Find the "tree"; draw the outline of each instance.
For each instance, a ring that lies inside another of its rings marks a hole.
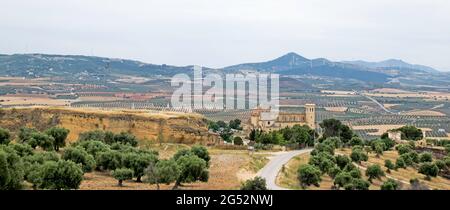
[[[78,164],[81,164],[84,173],[85,172],[91,172],[95,167],[96,162],[95,161],[94,157],[86,152],[83,147],[70,147],[65,149],[63,155],[62,154],[62,159],[71,161]]]
[[[114,170],[117,168],[123,167],[122,166],[122,157],[123,155],[118,151],[112,150],[108,150],[110,151],[103,152],[99,152],[96,158],[96,160],[97,166],[104,170]]]
[[[22,183],[24,176],[23,164],[20,158],[12,149],[5,147],[0,147],[0,190],[14,190],[22,188]]]
[[[199,145],[194,145],[191,149],[191,153],[202,159],[206,162],[206,163],[209,168],[210,158],[211,160],[208,150],[207,151],[206,147]]]
[[[137,178],[137,182],[141,182],[141,178],[144,174],[144,170],[151,164],[155,164],[158,160],[156,156],[152,154],[141,154],[133,152],[132,152],[124,154],[123,159],[122,158],[123,166],[125,167],[133,170],[133,176]]]
[[[318,186],[321,181],[321,171],[317,168],[314,166],[307,164],[303,165],[301,165],[298,169],[297,175],[298,173],[298,179],[302,188],[306,188],[306,187],[311,185]]]
[[[387,168],[387,172],[390,173],[390,171],[395,169],[395,165],[393,164],[391,160],[385,160],[385,167]]]
[[[124,144],[128,144],[134,147],[136,147],[138,145],[138,141],[136,137],[130,133],[122,132],[121,133],[114,135],[114,142]]]
[[[234,145],[243,145],[243,141],[241,137],[235,137],[233,141],[234,143]]]
[[[218,131],[220,127],[219,126],[216,122],[209,122],[208,125],[208,130],[213,130],[211,131],[216,132]]]
[[[359,147],[354,147],[350,156],[353,162],[359,163],[358,164],[362,162],[360,161],[366,161],[368,160],[368,156],[364,150],[363,152],[363,149]]]
[[[339,136],[341,140],[344,144],[346,144],[351,140],[353,136],[353,132],[350,128],[349,126],[345,125],[341,125],[340,127]]]
[[[433,163],[425,162],[420,165],[418,172],[425,175],[427,180],[431,180],[431,177],[435,177],[437,176],[439,172],[439,168]]]
[[[262,130],[252,129],[249,134],[249,140],[254,141],[256,141],[259,137],[262,132],[260,131]]]
[[[370,184],[369,182],[360,178],[354,178],[351,183],[352,183],[351,191],[352,190],[369,190]]]
[[[29,143],[31,147],[35,148],[38,146],[47,151],[49,151],[53,149],[53,145],[54,139],[53,137],[43,133],[37,132],[38,133],[33,133],[32,132],[30,141],[27,143]]]
[[[351,138],[350,143],[351,146],[363,146],[364,144],[364,140],[361,138],[357,136],[355,136]]]
[[[126,168],[120,168],[113,170],[111,174],[117,181],[118,179],[118,186],[122,187],[123,185],[123,181],[125,180],[129,180],[133,178],[133,170]]]
[[[25,127],[21,127],[19,130],[19,134],[18,135],[19,139],[19,143],[24,143],[29,142],[29,141],[31,138],[32,134],[38,132],[36,129],[32,128]]]
[[[8,130],[1,128],[0,129],[0,144],[9,144],[9,143],[11,140],[11,136],[9,130]]]
[[[396,166],[394,167],[398,168],[402,168],[406,169],[407,166],[403,158],[399,157],[400,158],[397,158],[396,162]]]
[[[412,145],[405,144],[401,144],[397,146],[396,149],[398,151],[399,155],[400,155],[411,152],[414,149],[410,146]]]
[[[383,154],[384,151],[386,147],[387,146],[383,143],[385,142],[379,141],[375,141],[372,146],[372,150],[376,152],[377,156],[378,157]]]
[[[158,190],[160,189],[159,184],[162,183],[168,185],[171,183],[176,181],[180,175],[181,171],[175,160],[171,159],[169,160],[163,160],[159,161],[155,164],[151,163],[145,171],[145,173],[147,177],[146,181],[152,184],[156,184]]]
[[[229,127],[226,127],[222,129],[219,133],[220,137],[226,142],[231,142],[231,138],[233,134],[233,133]]]
[[[229,123],[229,127],[232,129],[238,130],[242,130],[241,124],[241,120],[237,119],[233,120],[232,119]]]
[[[381,185],[381,190],[399,190],[399,185],[396,181],[392,179],[389,179]]]
[[[423,163],[424,162],[432,162],[433,160],[432,154],[428,152],[423,152],[425,153],[421,153],[419,156],[419,162]]]
[[[337,188],[337,189],[341,188],[345,188],[344,187],[352,182],[353,178],[349,172],[342,172],[338,174],[337,174],[334,179],[334,184]]]
[[[334,119],[325,119],[327,120],[323,120],[322,123],[319,124],[322,129],[324,130],[323,133],[323,137],[325,138],[332,137],[336,137],[340,136],[340,130],[342,125],[341,121]]]
[[[336,175],[342,172],[342,170],[337,166],[332,167],[328,172],[328,175],[333,178],[335,178]]]
[[[10,144],[9,146],[21,157],[25,157],[31,155],[33,155],[33,149],[30,145],[26,144],[22,144],[18,143],[19,144]]]
[[[335,158],[337,166],[339,166],[340,169],[343,169],[346,165],[351,163],[351,159],[348,156],[344,155],[337,155]]]
[[[71,161],[61,160],[57,162],[51,161],[46,162],[39,168],[39,180],[38,187],[42,189],[53,189],[57,190],[66,189],[78,189],[81,182],[83,178],[83,172],[80,166]]]
[[[183,183],[189,183],[197,181],[207,182],[209,178],[209,173],[206,161],[193,154],[189,154],[191,155],[185,155],[179,158],[176,161],[180,168],[180,175],[177,180],[173,188],[176,189]]]
[[[367,167],[366,171],[366,175],[368,178],[369,182],[372,182],[372,179],[377,178],[379,179],[380,178],[383,176],[385,176],[384,172],[378,164],[375,164],[368,167]]]
[[[70,131],[67,129],[60,127],[53,127],[46,130],[45,133],[50,136],[53,137],[53,146],[55,151],[59,151],[59,148],[65,146],[65,142],[68,135]]]
[[[96,158],[98,154],[98,153],[103,152],[109,151],[110,149],[109,145],[108,145],[101,141],[97,141],[91,140],[93,141],[85,141],[77,142],[76,146],[84,148],[86,151],[88,153],[94,157]]]
[[[420,140],[423,138],[423,134],[422,130],[417,128],[413,126],[405,126],[395,130],[400,131],[401,131],[401,137],[402,139],[415,141]]]
[[[240,189],[243,190],[267,190],[266,181],[264,178],[260,177],[254,177],[256,178],[252,179],[246,181],[242,184]]]

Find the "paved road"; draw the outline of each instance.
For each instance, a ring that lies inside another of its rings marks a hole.
[[[301,150],[291,151],[287,152],[278,154],[273,157],[272,158],[267,165],[258,172],[258,176],[259,176],[266,179],[266,181],[268,189],[275,190],[288,190],[290,189],[280,187],[277,185],[275,183],[276,178],[283,165],[287,163],[288,161],[294,157],[304,153],[307,153],[312,151],[312,149],[303,149],[305,150]]]

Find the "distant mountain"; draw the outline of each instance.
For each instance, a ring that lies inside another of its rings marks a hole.
[[[390,70],[403,70],[420,71],[430,73],[439,73],[441,72],[431,67],[426,66],[407,63],[401,60],[395,59],[391,59],[387,60],[378,62],[369,62],[360,60],[356,61],[343,61],[343,63],[346,63],[355,65],[363,67],[375,69]]]
[[[442,77],[441,74],[423,74],[429,72],[433,73],[437,71],[429,67],[409,64],[399,60],[389,60],[381,62],[350,61],[346,62],[334,62],[324,58],[310,59],[306,58],[295,53],[291,52],[278,58],[263,62],[247,63],[235,65],[219,69],[204,68],[204,72],[227,73],[239,72],[243,70],[251,70],[255,71],[277,73],[281,75],[308,76],[330,80],[357,82],[368,83],[385,83],[395,81],[399,81],[402,83],[414,84],[425,83],[424,85],[434,84],[434,81],[439,80],[443,84],[449,84],[445,81],[449,76]],[[183,73],[192,74],[192,66],[175,66],[162,64],[162,65],[151,64],[133,60],[76,55],[19,54],[7,55],[0,54],[0,76],[7,76],[32,77],[56,77],[68,80],[88,81],[92,80],[101,81],[110,81],[117,77],[125,75],[130,76],[139,76],[155,78],[159,76],[165,77],[169,77],[179,73]],[[425,76],[432,78],[432,79],[423,80]],[[397,71],[391,71],[394,69],[400,69]]]
[[[367,68],[351,64],[337,62],[333,62],[323,58],[313,59],[308,59],[297,54],[291,52],[276,59],[265,62],[255,63],[245,63],[223,68],[227,71],[250,70],[275,73],[289,75],[303,75],[307,74],[309,75],[348,79],[353,79],[368,82],[378,82],[382,83],[387,81],[390,77],[386,74],[373,71]]]
[[[120,74],[140,76],[176,74],[177,73],[188,72],[193,66],[180,67],[165,65],[161,65],[147,64],[142,62],[131,60],[106,58],[90,56],[72,55],[57,55],[35,54],[15,54],[11,55],[0,55],[0,74],[5,76],[38,77],[58,76],[70,78],[86,75],[101,77],[107,77],[116,74]]]

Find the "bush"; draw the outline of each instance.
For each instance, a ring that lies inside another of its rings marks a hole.
[[[311,165],[307,164],[300,166],[297,173],[298,173],[298,179],[302,187],[305,188],[310,185],[319,186],[319,184],[321,181],[321,171],[317,168]]]
[[[85,172],[91,172],[95,167],[96,162],[95,161],[94,157],[86,152],[83,147],[70,147],[65,149],[63,155],[62,154],[62,159],[66,160],[70,160],[75,163],[80,164],[81,164],[84,173]]]
[[[264,178],[258,177],[254,177],[256,178],[245,181],[242,185],[240,189],[243,190],[267,190],[266,181]]]
[[[235,137],[233,141],[234,143],[234,145],[243,145],[243,141],[241,137]]]
[[[115,169],[111,174],[117,181],[118,179],[118,186],[122,187],[123,185],[123,181],[125,180],[129,180],[133,178],[133,170],[126,168],[118,168],[120,169]]]
[[[53,146],[54,138],[46,134],[38,132],[39,133],[32,133],[31,135],[31,139],[26,143],[30,144],[31,147],[35,148],[38,146],[47,151],[49,151],[53,150]]]

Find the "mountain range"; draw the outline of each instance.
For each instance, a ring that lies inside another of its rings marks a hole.
[[[23,54],[3,55],[0,54],[0,75],[5,76],[38,77],[50,77],[57,76],[69,78],[76,78],[82,75],[92,75],[98,77],[111,77],[115,74],[133,76],[145,76],[149,77],[157,75],[162,76],[169,76],[181,73],[187,73],[191,72],[192,66],[157,65],[132,60],[107,58],[90,56],[72,55]],[[352,61],[334,62],[324,58],[309,59],[292,52],[270,61],[239,64],[226,67],[219,69],[206,68],[206,71],[213,71],[221,73],[238,72],[244,70],[249,70],[263,72],[277,73],[281,75],[305,75],[328,78],[338,78],[346,80],[350,80],[373,83],[385,83],[391,81],[393,77],[410,77],[414,75],[426,73],[432,75],[441,73],[431,67],[409,64],[400,60],[393,59],[380,62]],[[396,74],[391,73],[396,70]]]

